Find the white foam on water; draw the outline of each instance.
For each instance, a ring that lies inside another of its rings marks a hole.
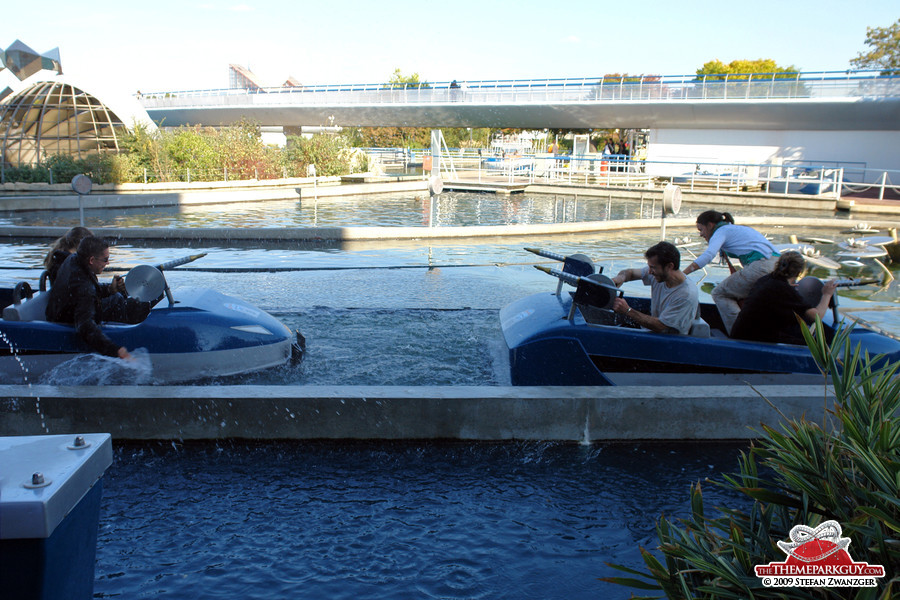
[[[42,384],[65,386],[88,385],[143,385],[151,382],[152,372],[152,365],[148,351],[144,347],[131,351],[132,360],[125,360],[94,354],[79,355],[62,363],[42,376],[40,380]]]

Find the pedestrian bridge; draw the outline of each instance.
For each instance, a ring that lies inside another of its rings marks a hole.
[[[276,88],[179,91],[138,95],[151,118],[168,126],[195,124],[216,126],[248,118],[264,126],[395,126],[424,127],[609,128],[736,129],[803,130],[900,130],[900,77],[883,76],[873,71],[703,76],[644,76],[603,78],[477,81],[460,83],[327,85]]]

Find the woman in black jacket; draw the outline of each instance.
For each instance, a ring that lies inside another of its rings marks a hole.
[[[825,282],[822,292],[822,298],[816,306],[811,306],[805,302],[796,289],[796,280],[804,266],[804,258],[798,252],[785,252],[779,258],[772,273],[764,276],[755,283],[749,295],[745,300],[731,333],[732,338],[756,341],[805,344],[797,317],[799,316],[807,325],[814,322],[816,316],[823,317],[836,289],[836,282],[832,280]]]

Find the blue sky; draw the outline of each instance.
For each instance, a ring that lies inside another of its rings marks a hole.
[[[181,1],[165,0],[129,2],[102,0],[81,3],[42,0],[16,3],[16,11],[6,11],[0,31],[0,46],[7,48],[17,37],[40,53],[59,46],[65,72],[133,90],[154,91],[227,87],[227,64],[248,65],[266,84],[280,85],[290,74],[305,84],[385,81],[396,68],[432,81],[518,78],[596,77],[606,73],[688,75],[709,60],[773,58],[781,66],[793,65],[805,71],[847,69],[850,60],[865,49],[866,26],[887,27],[900,17],[898,1],[869,0],[852,2],[791,0],[745,2],[603,1],[596,0],[540,1],[454,0],[450,1],[292,0]]]

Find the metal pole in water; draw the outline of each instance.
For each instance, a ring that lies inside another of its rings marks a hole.
[[[82,173],[73,177],[71,184],[72,188],[78,195],[80,226],[84,227],[83,196],[90,193],[92,186],[92,182],[90,178]]]
[[[438,129],[433,129],[431,132],[431,143],[432,165],[432,173],[440,174],[441,135],[441,131]]]

